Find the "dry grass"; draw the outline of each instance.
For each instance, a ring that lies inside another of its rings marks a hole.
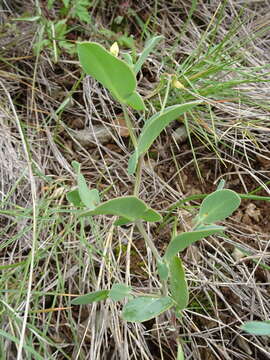
[[[90,78],[82,79],[77,60],[62,52],[58,63],[54,64],[49,50],[45,50],[38,56],[33,55],[32,48],[40,30],[40,25],[12,21],[21,11],[19,6],[6,0],[1,11],[0,40],[0,77],[0,162],[1,186],[0,299],[0,359],[38,359],[37,354],[43,359],[146,359],[175,359],[176,337],[180,334],[187,360],[239,359],[270,359],[269,338],[246,335],[238,328],[244,320],[269,318],[269,302],[269,202],[243,202],[238,212],[226,222],[228,237],[214,236],[190,247],[183,256],[191,295],[189,305],[180,323],[170,312],[144,324],[129,324],[121,319],[121,305],[108,300],[92,306],[70,307],[70,300],[73,295],[86,293],[98,289],[108,289],[116,282],[131,284],[137,290],[143,292],[153,291],[160,286],[152,255],[133,226],[114,228],[112,218],[100,216],[87,222],[63,212],[67,207],[65,195],[75,184],[71,161],[79,160],[90,187],[104,191],[104,199],[131,194],[133,179],[127,175],[127,162],[132,149],[127,138],[121,137],[115,119],[122,111],[104,90]],[[149,98],[146,104],[152,113],[160,108],[166,85],[161,79],[164,73],[178,73],[182,81],[187,81],[188,94],[173,92],[167,103],[183,101],[190,94],[207,99],[209,105],[192,117],[183,119],[191,134],[186,144],[176,144],[171,141],[169,128],[157,141],[152,149],[155,157],[146,159],[139,196],[154,208],[163,212],[174,202],[191,194],[212,192],[220,178],[226,179],[226,186],[242,193],[248,193],[260,186],[258,194],[269,195],[269,87],[269,1],[251,1],[247,3],[242,1],[216,1],[146,2],[130,4],[145,25],[143,30],[135,15],[116,2],[96,1],[93,9],[94,27],[86,28],[80,34],[108,45],[114,40],[101,33],[102,26],[110,27],[119,12],[128,18],[127,27],[138,38],[137,46],[142,48],[141,33],[163,33],[165,40],[145,65],[139,84],[140,92]],[[73,137],[69,129],[78,130],[87,129],[95,135],[96,126],[105,126],[112,134],[110,142],[94,136],[93,144],[86,147]],[[174,211],[180,231],[190,229],[190,220],[197,202],[193,201]],[[170,223],[166,228],[148,227],[161,251],[165,248],[171,228]],[[130,113],[139,130],[144,121],[135,114]],[[159,83],[159,95],[150,96]],[[218,87],[225,81],[229,84],[226,89]]]

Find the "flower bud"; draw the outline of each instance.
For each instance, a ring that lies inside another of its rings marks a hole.
[[[119,47],[117,42],[114,42],[110,48],[110,53],[116,57],[118,56],[119,52]]]
[[[183,84],[179,81],[176,79],[172,81],[172,87],[179,89],[183,89],[185,88]]]

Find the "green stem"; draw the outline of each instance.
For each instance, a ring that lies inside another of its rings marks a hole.
[[[140,233],[143,237],[147,245],[151,250],[157,262],[162,262],[161,256],[160,256],[158,251],[152,240],[148,235],[146,232],[141,220],[139,220],[135,222]]]
[[[142,173],[143,157],[144,156],[140,156],[138,162],[136,173],[136,177],[135,182],[133,195],[138,197],[139,196],[139,192],[141,180]]]
[[[133,125],[128,114],[126,105],[123,105],[122,103],[122,107],[124,115],[125,122],[129,132],[130,137],[132,141],[134,147],[136,150],[137,144],[137,139],[133,129]]]

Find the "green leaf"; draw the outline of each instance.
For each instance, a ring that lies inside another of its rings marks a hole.
[[[148,320],[154,318],[165,311],[172,307],[174,304],[173,300],[169,297],[149,297],[145,296],[143,297],[138,297],[130,301],[124,306],[122,314],[123,319],[127,321],[134,322],[143,322]]]
[[[256,335],[266,335],[270,336],[270,321],[249,321],[251,322],[247,322],[241,326],[241,329],[251,334]]]
[[[86,207],[90,210],[94,210],[96,207],[100,202],[99,194],[98,190],[94,189],[90,190],[88,187],[84,177],[81,173],[80,170],[80,165],[78,162],[74,161],[73,160],[72,165],[77,174],[78,189],[78,193],[81,200]],[[77,204],[78,203],[78,199],[76,198],[77,194],[72,193],[74,194],[71,194],[73,200],[75,200]]]
[[[169,287],[173,300],[176,302],[177,306],[177,310],[182,310],[186,308],[188,304],[189,299],[189,295],[187,283],[185,275],[185,272],[183,267],[182,262],[177,256],[174,256],[171,260],[169,264],[170,272],[170,278]]]
[[[62,0],[63,3],[66,8],[69,7],[70,0]],[[80,1],[76,1],[76,2],[80,2],[84,0],[78,0]]]
[[[84,205],[82,201],[81,200],[78,189],[76,189],[71,191],[66,194],[66,197],[69,202],[76,207],[83,207]]]
[[[154,210],[150,208],[149,208],[142,214],[141,219],[142,219],[148,222],[156,222],[161,221],[162,218],[161,215]]]
[[[182,251],[186,249],[188,246],[197,241],[201,239],[214,234],[220,232],[224,231],[225,227],[218,226],[214,225],[209,225],[211,226],[206,226],[202,229],[200,229],[190,232],[183,233],[179,235],[178,235],[171,240],[166,250],[164,257],[169,263],[171,259],[171,258],[177,254],[177,253]]]
[[[141,110],[145,110],[145,106],[143,100],[140,95],[136,92],[135,92],[127,99],[126,100],[126,104],[130,106],[134,109],[139,111]]]
[[[177,359],[175,360],[184,360],[184,354],[182,346],[180,342],[178,343],[177,352]]]
[[[139,158],[137,150],[135,148],[135,151],[131,156],[128,162],[128,174],[131,175],[135,173],[137,165],[138,159]]]
[[[128,53],[123,53],[122,56],[124,60],[131,68],[132,69],[133,69],[133,65],[134,67],[132,56]]]
[[[72,161],[72,163],[71,164],[75,172],[78,173],[80,172],[80,163],[76,161]]]
[[[215,191],[206,197],[201,204],[199,213],[196,219],[197,223],[210,224],[219,221],[223,220],[232,214],[239,206],[241,202],[239,195],[235,192],[231,190],[227,189],[224,189]]]
[[[109,298],[115,301],[119,301],[124,299],[125,297],[129,296],[131,291],[131,287],[124,284],[113,284],[113,285],[109,293]]]
[[[109,295],[109,290],[99,290],[101,291],[92,292],[85,295],[80,296],[72,300],[71,303],[73,305],[82,305],[89,304],[107,299]]]
[[[53,5],[55,1],[56,0],[48,0],[47,2],[47,6],[49,10],[51,10]]]
[[[131,222],[130,221],[130,220],[123,217],[120,217],[119,219],[115,221],[113,225],[116,226],[120,226],[125,225]]]
[[[169,271],[169,269],[166,263],[158,261],[157,264],[158,276],[159,274],[160,279],[165,281],[166,280],[168,279]]]
[[[86,23],[87,24],[91,23],[91,19],[89,14],[89,10],[88,10],[91,4],[89,0],[80,0],[75,2],[75,6],[72,7],[71,16],[73,18],[77,18]]]
[[[67,32],[67,28],[66,19],[62,20],[60,20],[54,23],[52,22],[53,25],[55,29],[55,39],[58,40],[65,40],[65,36]],[[51,37],[54,38],[53,34],[51,34]]]
[[[37,21],[41,18],[40,15],[38,15],[34,16],[26,17],[16,18],[12,20],[18,21],[22,21],[33,22]]]
[[[136,150],[136,155],[132,155],[129,165],[129,173],[131,174],[135,171],[138,157],[147,151],[155,140],[165,128],[168,124],[176,119],[181,115],[186,112],[190,110],[194,107],[202,102],[200,99],[195,101],[178,105],[174,105],[167,108],[163,111],[159,112],[150,118],[145,124],[141,132]]]
[[[90,190],[87,185],[84,177],[82,174],[78,174],[77,178],[78,184],[78,189],[80,197],[85,206],[90,210],[94,210],[98,205],[100,201],[99,197],[99,193],[98,190],[94,189]]]
[[[113,55],[99,44],[92,42],[83,42],[78,44],[78,53],[80,62],[85,72],[93,77],[112,93],[113,97],[121,103],[129,105],[141,106],[142,101],[139,100],[138,95],[134,95],[137,86],[135,75],[134,73],[128,64]]]
[[[139,219],[142,219],[149,222],[160,221],[162,218],[156,211],[150,208],[141,200],[134,196],[129,196],[125,197],[121,197],[110,200],[101,204],[92,211],[81,212],[81,216],[98,215],[104,214],[105,215],[116,215],[126,219],[130,221],[135,221]]]
[[[145,47],[143,51],[137,61],[134,67],[135,74],[137,74],[140,70],[143,64],[149,55],[153,50],[155,46],[159,43],[162,38],[163,40],[163,36],[158,36],[151,38],[146,42]]]

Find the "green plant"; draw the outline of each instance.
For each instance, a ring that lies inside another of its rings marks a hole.
[[[126,62],[120,59],[96,43],[78,43],[78,49],[79,59],[84,71],[101,83],[122,106],[126,122],[134,148],[134,152],[129,161],[129,175],[135,174],[134,192],[132,196],[119,197],[104,202],[100,200],[101,196],[96,189],[89,189],[80,170],[80,165],[76,162],[72,162],[77,175],[77,188],[67,194],[67,198],[75,207],[80,208],[74,211],[81,217],[93,216],[101,214],[119,216],[114,226],[119,226],[129,223],[134,223],[156,260],[157,272],[162,286],[155,293],[142,295],[135,292],[126,284],[114,284],[110,290],[100,290],[79,297],[70,302],[74,305],[88,304],[109,298],[114,301],[121,301],[128,297],[128,302],[123,306],[122,315],[124,320],[134,322],[142,322],[154,318],[170,308],[174,308],[177,316],[181,317],[181,311],[188,306],[189,296],[188,287],[182,262],[178,255],[194,242],[211,235],[224,232],[225,227],[214,224],[229,216],[237,209],[241,201],[239,195],[231,190],[222,188],[224,183],[214,192],[205,197],[200,207],[198,215],[194,218],[192,231],[173,235],[162,257],[151,238],[146,232],[143,222],[157,222],[162,220],[162,216],[139,198],[139,193],[142,163],[144,155],[166,126],[181,115],[203,104],[201,100],[194,99],[186,103],[166,107],[166,99],[168,95],[171,80],[169,80],[168,89],[161,111],[146,120],[138,139],[135,133],[127,111],[127,105],[138,111],[145,111],[146,107],[143,100],[137,91],[136,75],[140,70],[143,63],[161,37],[156,37],[149,40],[143,52],[134,63],[130,57],[125,56]],[[180,342],[178,342],[178,359],[183,359],[183,354]],[[114,45],[112,52],[117,55],[117,49]]]
[[[80,21],[85,24],[89,24],[91,20],[89,13],[89,9],[91,6],[91,1],[87,0],[62,0],[59,12],[59,16],[55,17],[55,19],[48,19],[39,6],[37,8],[37,15],[18,18],[14,20],[21,21],[36,22],[39,26],[38,35],[33,47],[34,53],[36,54],[45,49],[49,50],[52,53],[54,62],[57,63],[59,58],[60,51],[65,51],[72,55],[76,53],[76,47],[75,43],[67,39],[67,34],[73,30],[68,24],[69,19],[72,19]],[[48,10],[52,10],[53,5],[55,5],[55,0],[48,0]]]

